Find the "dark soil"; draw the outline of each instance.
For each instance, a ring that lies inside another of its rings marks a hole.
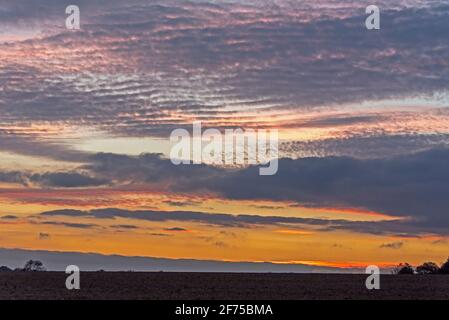
[[[426,276],[414,275],[395,276],[391,275],[381,275],[381,290],[368,291],[365,286],[366,275],[304,274],[228,274],[206,273],[135,273],[89,272],[81,273],[81,290],[67,290],[65,286],[66,274],[54,272],[31,273],[19,272],[5,272],[0,274],[0,299],[133,299],[166,300],[176,299],[191,300],[243,300],[247,299],[268,300],[339,299],[449,299],[449,276],[439,275],[430,275]]]

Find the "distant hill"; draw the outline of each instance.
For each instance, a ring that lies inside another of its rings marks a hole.
[[[30,259],[42,261],[46,267],[48,271],[63,271],[69,265],[78,265],[82,271],[94,271],[102,269],[106,271],[143,271],[190,272],[233,272],[256,273],[265,273],[269,272],[278,273],[364,273],[364,269],[343,269],[327,267],[322,267],[299,264],[276,264],[268,262],[230,262],[207,260],[183,259],[171,259],[148,257],[131,257],[116,255],[105,255],[90,253],[39,251],[24,250],[18,249],[6,249],[0,248],[0,261],[3,261],[9,265],[21,266]]]

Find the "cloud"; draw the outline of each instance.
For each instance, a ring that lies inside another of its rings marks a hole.
[[[60,226],[64,227],[73,228],[86,229],[90,229],[98,226],[95,224],[76,223],[68,222],[46,221],[42,221],[44,222],[39,222],[39,224],[46,225]]]
[[[449,218],[446,211],[449,204],[446,194],[449,189],[449,149],[435,149],[414,154],[380,159],[358,159],[346,157],[336,157],[285,159],[279,160],[279,172],[273,176],[259,176],[258,168],[254,166],[242,169],[213,168],[205,165],[175,166],[168,160],[156,155],[143,155],[135,157],[100,154],[92,158],[92,163],[83,168],[99,178],[114,176],[117,183],[130,182],[157,186],[159,190],[197,195],[214,194],[228,199],[245,200],[264,200],[297,202],[304,206],[319,207],[354,208],[377,212],[406,219],[409,228],[446,233],[449,226]],[[386,221],[383,226],[393,228]]]
[[[90,176],[84,173],[72,172],[47,172],[43,174],[14,171],[9,172],[0,172],[0,182],[13,183],[29,186],[36,185],[42,187],[69,188],[92,187],[104,186],[110,182],[106,179],[101,179]]]
[[[59,209],[61,210],[49,211],[42,213],[43,216],[58,216],[77,217],[82,217],[86,215],[86,213],[82,211],[78,210],[70,209]]]
[[[18,217],[14,215],[7,215],[0,217],[0,219],[7,220],[14,220],[18,219]]]
[[[446,194],[449,189],[449,171],[447,165],[449,158],[449,149],[440,149],[404,156],[380,159],[371,159],[365,160],[342,157],[308,158],[294,160],[290,159],[282,159],[279,163],[279,171],[277,175],[268,177],[257,176],[257,168],[253,167],[230,173],[220,178],[192,180],[185,186],[181,185],[175,186],[177,190],[207,189],[218,193],[227,198],[236,199],[266,199],[282,201],[295,201],[305,205],[324,207],[361,208],[394,216],[412,218],[414,224],[436,229],[449,227],[449,219],[446,210],[449,204]]]
[[[135,211],[113,208],[105,208],[103,209],[95,209],[87,211],[75,210],[57,210],[42,212],[39,216],[46,217],[56,217],[60,216],[73,217],[88,217],[100,219],[109,219],[122,218],[142,220],[158,222],[179,221],[195,222],[215,225],[220,226],[226,226],[245,227],[245,225],[270,225],[282,223],[301,223],[313,225],[331,225],[332,221],[316,219],[272,216],[240,215],[219,214],[188,211],[161,211],[143,210]],[[183,228],[170,228],[169,231],[183,231]]]
[[[164,203],[170,205],[168,206],[177,207],[194,206],[195,206],[201,203],[199,201],[187,200],[180,201],[166,200],[168,201],[164,201]]]
[[[70,148],[68,145],[45,141],[44,139],[38,139],[33,132],[32,126],[31,127],[28,123],[17,132],[13,129],[7,130],[0,129],[0,146],[1,150],[10,152],[21,155],[28,156],[53,159],[61,161],[82,163],[87,159],[85,158],[91,154]],[[32,131],[28,133],[27,131]]]
[[[12,183],[25,184],[26,184],[26,182],[22,174],[22,173],[15,171],[11,172],[0,172],[0,182]]]
[[[228,248],[229,246],[228,244],[222,241],[215,241],[217,242],[213,243],[213,245],[219,248]]]
[[[251,228],[258,227],[292,225],[313,227],[325,232],[330,232],[340,230],[344,230],[362,233],[381,235],[408,236],[417,237],[431,233],[449,234],[449,230],[445,227],[439,228],[426,228],[412,222],[399,220],[377,221],[373,222],[367,221],[357,221],[308,218],[277,216],[265,216],[241,214],[235,215],[219,213],[209,213],[189,211],[159,211],[143,210],[135,211],[113,208],[104,208],[86,211],[76,210],[56,210],[43,212],[39,215],[46,218],[51,217],[71,217],[105,219],[111,219],[122,218],[140,220],[155,222],[169,222],[171,221],[199,223],[218,227]],[[185,231],[185,228],[167,228],[165,231]]]
[[[365,132],[364,134],[353,132],[353,134],[344,138],[329,138],[312,141],[284,141],[280,143],[279,152],[284,158],[315,157],[345,156],[362,159],[368,159],[406,155],[430,150],[438,148],[449,148],[449,134],[410,134],[406,132],[399,134],[386,134]]]
[[[442,238],[432,241],[432,244],[435,245],[442,245],[446,246],[448,242],[446,239]]]
[[[152,233],[149,235],[157,237],[169,237],[173,236],[172,234],[156,233]]]
[[[54,173],[34,174],[29,177],[31,182],[36,182],[42,186],[58,187],[65,188],[91,187],[95,187],[105,185],[108,183],[108,180],[91,177],[87,175],[75,172],[68,173],[64,172],[58,172]]]
[[[50,238],[50,234],[46,233],[41,233],[43,232],[39,233],[39,240],[45,240]]]
[[[174,227],[170,228],[165,228],[164,231],[177,232],[184,232],[188,231],[187,229],[179,227]]]
[[[121,224],[119,225],[114,225],[110,226],[111,228],[118,229],[124,229],[129,230],[138,229],[138,227],[134,225],[125,224]]]
[[[83,25],[79,32],[68,32],[63,27],[65,4],[47,0],[37,5],[24,0],[15,5],[2,1],[4,19],[0,19],[11,31],[45,29],[44,33],[25,41],[16,41],[0,44],[2,67],[0,72],[2,124],[8,127],[23,125],[32,121],[92,126],[109,132],[135,136],[166,135],[174,128],[186,125],[193,118],[216,123],[226,123],[244,120],[248,125],[264,125],[261,118],[282,112],[294,116],[336,108],[344,104],[393,98],[416,97],[421,99],[440,91],[445,92],[449,75],[446,59],[449,49],[446,40],[449,9],[446,5],[432,1],[414,1],[407,5],[380,0],[383,21],[381,32],[369,32],[362,26],[366,17],[363,10],[370,1],[352,1],[344,5],[329,0],[312,5],[294,1],[237,1],[227,2],[205,1],[201,2],[179,1],[130,1],[126,3],[116,1],[80,2]],[[311,120],[308,125],[318,126],[341,125],[378,121],[378,116],[353,116]]]
[[[403,247],[404,243],[402,242],[393,242],[391,243],[385,243],[379,246],[380,248],[393,249],[401,249]]]
[[[190,180],[196,177],[210,177],[222,175],[225,171],[222,169],[204,165],[191,166],[187,167],[181,166],[174,166],[170,160],[165,158],[158,154],[143,154],[139,156],[134,156],[120,155],[108,153],[100,153],[89,157],[89,163],[80,168],[89,172],[102,179],[110,179],[112,176],[117,183],[123,182],[130,183],[151,183],[153,184],[160,183],[159,187],[164,188],[167,184]]]

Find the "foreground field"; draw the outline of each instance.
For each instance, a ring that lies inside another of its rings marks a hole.
[[[158,299],[207,299],[211,300],[234,299],[272,299],[276,300],[325,299],[449,299],[449,276],[399,276],[385,275],[381,276],[381,290],[369,291],[365,288],[365,275],[303,274],[215,274],[193,273],[117,273],[101,272],[81,273],[81,291],[70,291],[65,288],[65,273],[46,272],[44,273],[0,273],[0,299]]]

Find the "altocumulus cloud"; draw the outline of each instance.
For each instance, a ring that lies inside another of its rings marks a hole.
[[[329,105],[407,96],[425,96],[447,89],[449,74],[446,58],[448,54],[447,33],[448,6],[434,1],[413,1],[415,8],[388,1],[378,1],[382,9],[382,32],[367,34],[362,25],[365,18],[364,9],[370,1],[352,1],[344,5],[325,0],[317,7],[294,1],[208,1],[200,2],[181,1],[113,1],[79,2],[83,16],[83,27],[81,32],[64,32],[54,21],[65,8],[65,3],[21,1],[10,2],[2,0],[3,17],[1,24],[8,30],[27,28],[33,31],[44,29],[43,35],[26,41],[16,41],[0,44],[3,59],[0,74],[0,83],[4,88],[0,102],[3,124],[11,125],[21,121],[52,121],[99,126],[109,131],[132,135],[163,135],[193,117],[209,120],[223,120],[231,115],[237,117],[240,110],[283,110],[296,114]],[[54,53],[50,71],[47,56],[35,48]],[[372,122],[369,116],[352,120]],[[249,123],[258,121],[258,115],[247,119]],[[342,121],[327,119],[327,124]]]

